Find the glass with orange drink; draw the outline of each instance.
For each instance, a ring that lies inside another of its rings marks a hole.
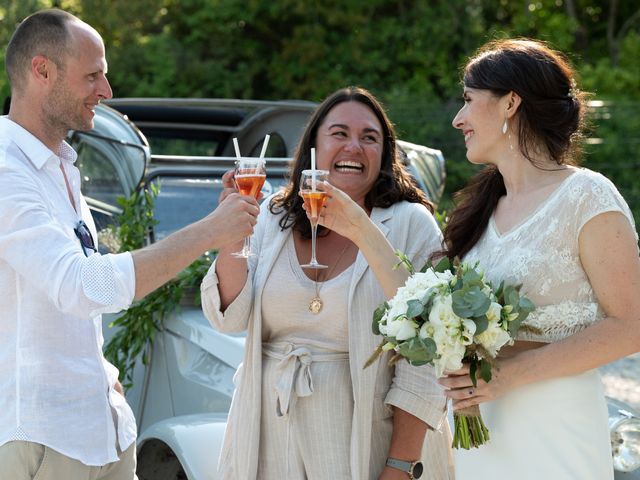
[[[265,182],[266,178],[265,160],[262,158],[243,158],[237,159],[236,164],[234,178],[238,191],[243,195],[252,196],[257,199],[260,192]],[[246,237],[244,243],[242,250],[231,255],[240,258],[247,258],[253,254],[250,247],[250,237]]]
[[[312,246],[311,259],[309,263],[301,266],[304,268],[321,269],[328,267],[319,263],[316,258],[316,239],[318,220],[319,215],[327,197],[326,193],[322,188],[322,184],[329,179],[329,172],[325,170],[315,170],[311,169],[302,171],[300,183],[300,193],[303,199],[309,216],[312,229]]]

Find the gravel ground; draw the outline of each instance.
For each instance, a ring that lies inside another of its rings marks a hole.
[[[640,412],[640,353],[637,353],[601,367],[600,370],[607,395],[621,401],[625,402]]]

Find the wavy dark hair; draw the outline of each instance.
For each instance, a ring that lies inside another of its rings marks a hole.
[[[385,208],[404,200],[425,205],[433,213],[433,207],[422,190],[417,187],[402,163],[397,149],[394,128],[383,107],[373,94],[361,87],[347,87],[334,92],[319,105],[311,117],[297,147],[289,174],[289,181],[283,193],[273,198],[269,207],[273,214],[286,213],[278,222],[283,230],[291,227],[301,233],[304,238],[311,238],[311,228],[303,207],[303,202],[298,193],[302,170],[311,168],[310,150],[316,146],[317,131],[329,112],[336,106],[345,102],[358,102],[366,106],[375,114],[382,128],[383,145],[380,174],[365,198],[365,205],[368,210],[377,207]]]
[[[490,91],[497,99],[513,91],[521,97],[521,102],[515,116],[518,133],[518,149],[534,166],[544,169],[537,157],[540,151],[546,152],[551,160],[558,165],[576,165],[580,156],[580,141],[584,128],[587,94],[578,90],[575,73],[565,56],[541,41],[526,39],[494,40],[480,48],[464,67],[463,82],[466,87]],[[484,168],[460,191],[454,195],[456,204],[444,233],[446,251],[442,252],[452,259],[456,257],[462,258],[481,238],[500,197],[506,194],[503,178],[496,166],[491,165]]]

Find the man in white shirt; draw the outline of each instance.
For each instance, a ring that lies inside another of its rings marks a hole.
[[[118,311],[168,281],[205,251],[238,241],[251,233],[259,210],[255,199],[235,194],[228,197],[206,218],[148,247],[131,253],[102,255],[95,250],[96,231],[87,205],[80,192],[80,174],[74,163],[77,154],[63,141],[69,129],[86,130],[93,127],[94,108],[100,101],[113,95],[106,77],[107,67],[102,39],[94,29],[68,13],[56,9],[41,11],[22,21],[7,47],[6,66],[12,89],[12,102],[8,117],[0,117],[0,335],[0,480],[70,480],[83,479],[134,480],[136,426],[131,409],[117,389],[117,371],[102,355],[101,313]]]

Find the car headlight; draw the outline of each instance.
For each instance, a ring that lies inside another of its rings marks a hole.
[[[640,467],[640,418],[624,408],[612,408],[609,404],[609,426],[612,450],[614,468],[618,471],[623,472],[632,472]]]

